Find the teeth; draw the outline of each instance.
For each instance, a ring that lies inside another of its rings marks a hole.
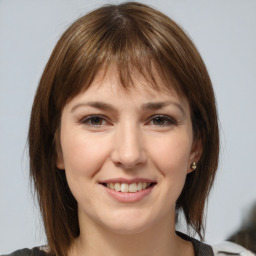
[[[129,192],[134,193],[138,191],[140,191],[149,187],[151,183],[147,182],[139,182],[137,183],[128,184],[126,183],[107,183],[106,186],[110,189],[115,190],[119,192],[123,192],[125,193]]]
[[[121,192],[128,192],[129,188],[128,184],[122,183],[121,186]]]
[[[117,191],[121,191],[121,187],[120,183],[115,183],[114,185],[114,189]]]
[[[115,188],[115,187],[114,183],[110,183],[109,185],[109,189],[110,188],[114,190]]]
[[[143,186],[141,182],[140,181],[137,185],[137,190],[140,191],[142,190]]]
[[[129,185],[129,187],[128,191],[131,192],[137,192],[138,188],[137,190],[137,184],[135,183],[133,183]]]

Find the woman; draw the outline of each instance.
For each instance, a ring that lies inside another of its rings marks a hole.
[[[213,182],[218,163],[219,147],[218,125],[214,94],[207,70],[198,52],[192,42],[174,22],[163,14],[145,5],[137,3],[127,3],[118,5],[111,5],[100,8],[82,17],[72,24],[59,40],[46,66],[35,97],[30,120],[29,139],[30,168],[44,223],[48,244],[47,248],[36,248],[32,250],[22,250],[11,255],[176,255],[214,255],[211,247],[175,230],[179,215],[183,211],[188,227],[202,239],[204,235],[204,206]]]

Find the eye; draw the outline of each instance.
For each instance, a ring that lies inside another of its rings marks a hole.
[[[99,127],[103,125],[106,125],[107,123],[106,119],[103,116],[99,115],[91,115],[86,117],[81,120],[81,123],[86,125],[95,127]]]
[[[173,118],[168,116],[162,115],[156,115],[152,117],[151,117],[150,121],[147,123],[152,124],[156,126],[165,127],[163,126],[177,125],[177,121]]]

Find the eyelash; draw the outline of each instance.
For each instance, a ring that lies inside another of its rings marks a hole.
[[[152,122],[154,122],[154,120],[159,119],[160,119],[165,123],[161,124],[157,124],[153,123],[153,125],[157,126],[158,128],[158,126],[163,127],[174,125],[177,125],[178,124],[176,120],[172,117],[164,115],[155,115],[151,117],[150,118],[149,123]]]
[[[150,117],[146,124],[149,124],[149,126],[152,121],[153,123],[151,124],[157,127],[164,127],[173,125],[177,125],[178,123],[175,119],[169,116],[163,115],[155,115]],[[80,123],[88,126],[97,128],[101,127],[101,126],[109,123],[106,117],[101,115],[91,115],[84,118],[80,121]],[[157,119],[163,122],[162,124],[157,124],[153,122],[157,120]],[[99,120],[100,124],[93,124],[93,120],[95,121],[97,120],[98,122]],[[95,118],[96,120],[94,120]]]
[[[80,122],[83,124],[94,127],[99,127],[103,125],[102,123],[103,122],[109,123],[106,121],[106,117],[105,117],[101,115],[91,115],[89,116],[88,116],[82,119]],[[101,123],[99,124],[94,124],[90,123],[94,120],[92,119],[97,119],[95,118],[100,119],[98,120],[102,122]]]

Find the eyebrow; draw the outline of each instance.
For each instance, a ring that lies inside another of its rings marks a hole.
[[[174,105],[180,109],[182,113],[186,113],[185,112],[181,105],[175,102],[167,101],[163,102],[152,102],[146,103],[142,105],[142,109],[147,110],[156,110],[161,109],[169,105]]]
[[[103,110],[109,110],[114,111],[115,109],[115,107],[110,104],[102,102],[94,101],[96,102],[90,102],[78,104],[74,106],[71,110],[71,112],[74,112],[74,110],[80,107],[87,106],[92,107]]]
[[[167,101],[163,101],[165,102],[149,102],[142,105],[142,109],[146,111],[149,110],[158,110],[163,108],[169,105],[174,105],[178,108],[179,108],[182,113],[185,114],[185,112],[182,106],[179,104],[175,102]],[[74,106],[71,110],[71,112],[74,112],[74,110],[80,107],[87,106],[96,108],[102,110],[116,111],[115,107],[108,103],[96,101],[94,102],[90,102],[78,104]]]

